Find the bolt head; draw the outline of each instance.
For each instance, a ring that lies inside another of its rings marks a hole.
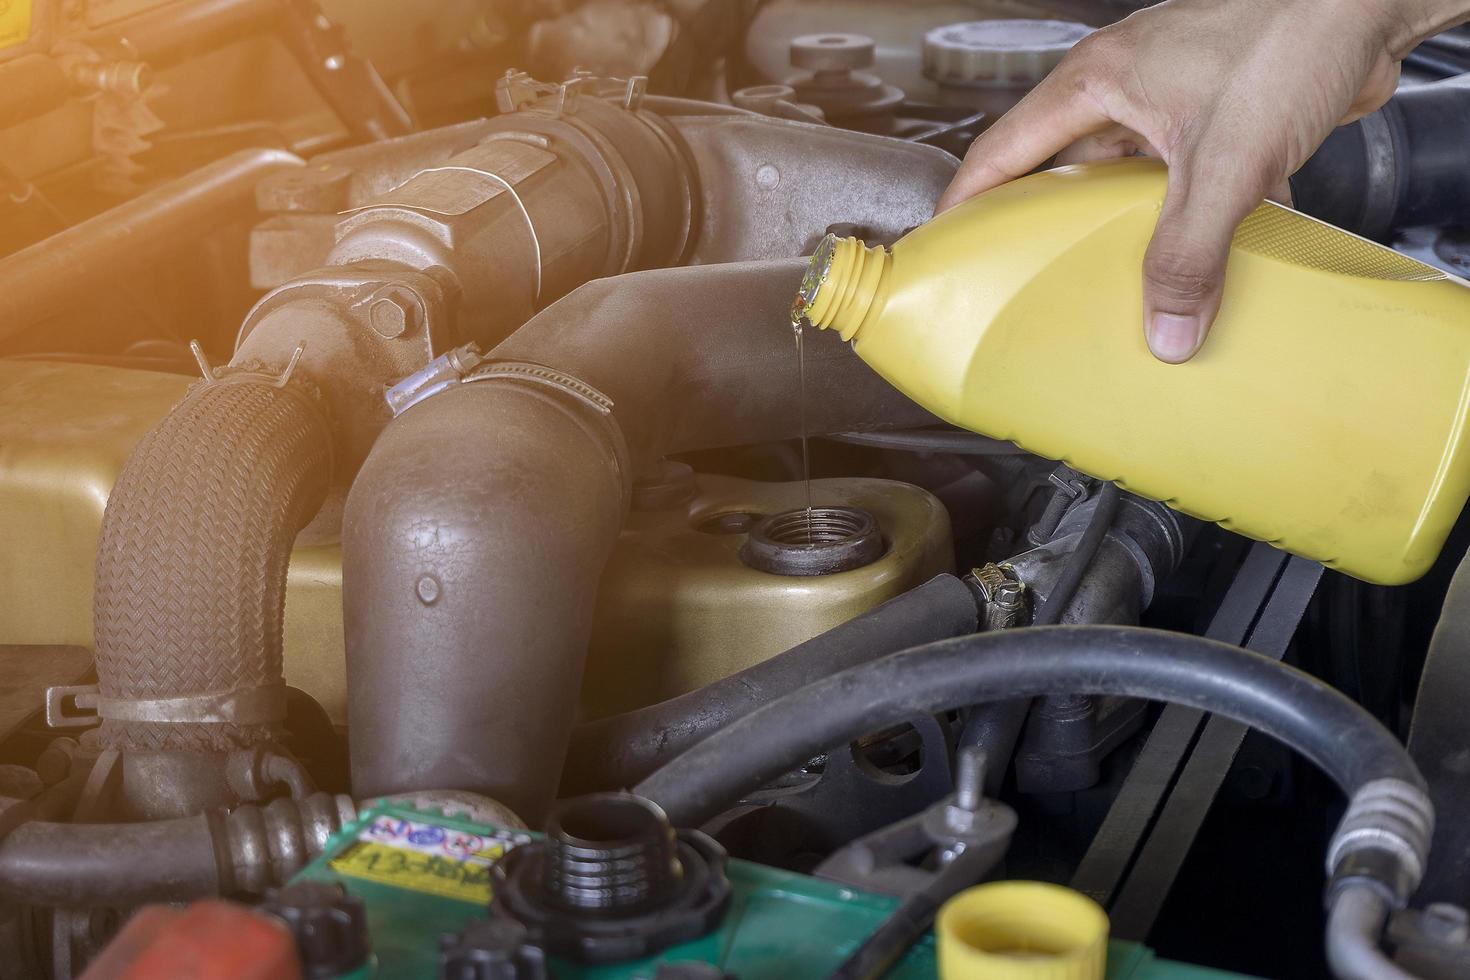
[[[408,311],[403,304],[395,299],[385,297],[374,300],[369,309],[369,323],[374,331],[385,338],[391,339],[402,335],[408,329]]]
[[[378,290],[367,301],[367,321],[374,332],[386,339],[394,339],[416,329],[421,324],[422,308],[417,296],[403,287],[389,286]]]

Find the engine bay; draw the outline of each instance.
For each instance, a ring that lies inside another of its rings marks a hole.
[[[801,329],[792,306],[812,254],[829,234],[888,246],[930,219],[966,148],[1090,32],[1147,5],[1119,0],[507,0],[397,4],[375,0],[10,0],[0,11],[0,978],[128,977],[122,951],[169,934],[245,949],[260,969],[207,976],[764,977],[1001,976],[944,959],[961,927],[938,908],[973,886],[1057,888],[998,892],[1010,926],[1102,918],[1108,978],[1370,976],[1379,956],[1409,977],[1470,976],[1470,779],[1463,518],[1427,576],[1407,586],[1374,586],[933,415],[873,371],[835,331]],[[1389,104],[1336,133],[1291,181],[1298,209],[1456,276],[1470,270],[1470,34],[1461,28],[1419,46]],[[323,953],[300,924],[325,908],[357,930]],[[431,854],[441,863],[401,887],[382,867]],[[286,960],[263,966],[279,928]]]

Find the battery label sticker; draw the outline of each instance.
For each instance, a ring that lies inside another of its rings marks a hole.
[[[409,820],[381,815],[359,832],[357,839],[330,861],[329,866],[338,873],[383,884],[478,904],[487,903],[490,897],[489,868],[505,852],[530,840],[529,835],[503,829],[474,833],[430,823]]]
[[[0,49],[11,47],[22,43],[29,39],[32,25],[32,0],[0,0]]]

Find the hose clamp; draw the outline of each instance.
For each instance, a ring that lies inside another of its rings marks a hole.
[[[286,718],[286,689],[283,683],[250,689],[171,698],[149,699],[111,698],[102,696],[96,686],[51,687],[46,690],[45,713],[48,726],[54,728],[84,727],[100,720],[149,723],[258,725],[279,723]]]
[[[458,384],[485,359],[476,344],[470,343],[454,349],[436,358],[428,364],[399,381],[386,391],[385,398],[390,410],[395,418],[411,407],[440,392]]]
[[[1328,877],[1334,876],[1345,861],[1362,852],[1380,851],[1392,856],[1406,876],[1410,893],[1422,880],[1430,847],[1434,825],[1433,805],[1425,791],[1416,785],[1397,778],[1385,778],[1367,782],[1354,793],[1329,845],[1326,866]]]
[[[614,404],[611,399],[593,386],[569,374],[534,362],[514,361],[492,361],[483,364],[466,376],[463,381],[472,382],[503,378],[530,382],[554,388],[571,395],[600,415],[610,419]]]

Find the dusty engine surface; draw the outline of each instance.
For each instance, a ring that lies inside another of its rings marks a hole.
[[[549,828],[554,853],[581,795],[631,790],[606,835],[691,833],[695,847],[893,897],[898,910],[855,951],[842,976],[881,976],[928,926],[937,902],[985,878],[1065,884],[1108,909],[1114,935],[1179,960],[1257,976],[1310,977],[1364,955],[1428,978],[1470,975],[1465,696],[1463,525],[1430,577],[1410,588],[1369,587],[988,438],[940,424],[824,331],[793,338],[791,303],[809,253],[829,231],[889,243],[929,218],[966,145],[1090,31],[1143,5],[1110,0],[879,3],[861,0],[334,3],[309,0],[9,0],[0,12],[0,977],[75,977],[146,906],[218,897],[280,909],[286,887],[359,812],[402,814],[406,805],[501,828]],[[1330,141],[1293,183],[1302,210],[1461,272],[1469,265],[1470,194],[1435,154],[1470,127],[1466,40],[1447,35],[1411,55],[1399,97]]]

